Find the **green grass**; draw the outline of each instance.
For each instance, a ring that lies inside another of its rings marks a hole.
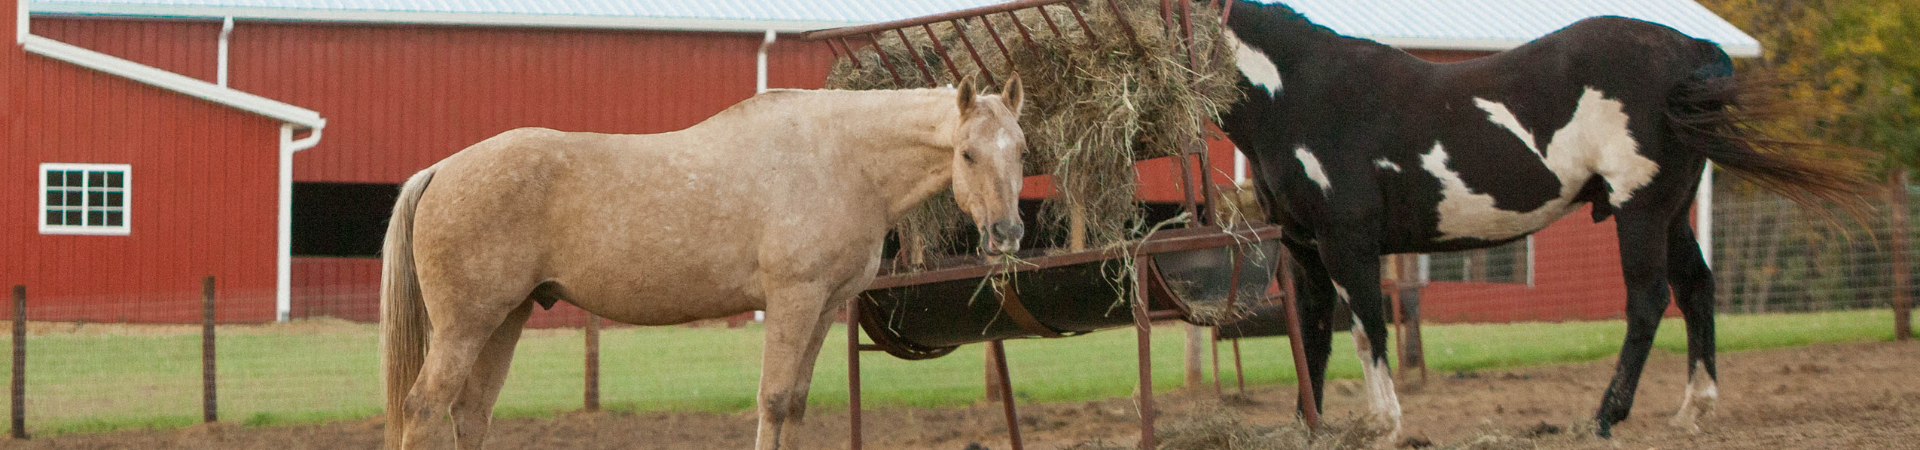
[[[199,421],[200,389],[198,335],[52,334],[30,337],[28,427],[37,435],[97,432],[132,428],[175,428]],[[381,398],[375,326],[341,323],[322,332],[295,333],[260,330],[223,334],[219,343],[220,409],[223,420],[258,426],[364,419],[380,412]],[[602,399],[609,409],[731,412],[750,409],[757,386],[762,329],[657,327],[611,329],[602,335]],[[1625,329],[1619,321],[1485,325],[1434,325],[1424,329],[1430,368],[1440,371],[1461,371],[1596,360],[1616,353]],[[1006,344],[1017,395],[1026,401],[1074,401],[1131,395],[1136,385],[1134,333],[1120,328],[1069,339],[1011,341]],[[981,399],[983,372],[981,346],[968,346],[940,359],[910,362],[871,352],[862,357],[864,398],[869,406],[939,407],[969,404]],[[496,413],[502,417],[544,416],[576,408],[581,403],[583,346],[577,330],[530,331],[522,341]],[[1729,315],[1718,318],[1721,351],[1891,339],[1891,313],[1882,309],[1802,314]],[[823,410],[844,409],[847,395],[844,329],[831,331],[815,371],[810,403]],[[1294,377],[1284,338],[1243,340],[1249,383],[1292,383]],[[1156,390],[1177,388],[1181,380],[1183,339],[1180,327],[1157,327],[1153,353]],[[1335,337],[1331,377],[1358,378],[1359,368],[1349,337]],[[1662,324],[1655,347],[1677,353],[1685,350],[1684,326],[1670,318]]]

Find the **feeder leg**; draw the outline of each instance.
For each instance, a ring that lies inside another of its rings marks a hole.
[[[1287,264],[1277,264],[1276,270],[1282,286],[1282,299],[1291,352],[1297,376],[1299,392],[1298,403],[1303,419],[1310,429],[1318,429],[1319,421],[1319,410],[1317,400],[1314,395],[1313,381],[1307,365],[1302,338],[1302,327],[1297,307],[1297,288]],[[1291,252],[1286,252],[1279,261],[1287,261]]]
[[[996,368],[1004,362],[999,360],[1000,356],[998,353],[992,351],[984,352],[984,397],[987,402],[996,402],[1000,401],[1005,387],[1000,381]]]
[[[1204,337],[1200,326],[1191,324],[1184,325],[1186,337],[1185,354],[1185,368],[1183,388],[1194,388],[1201,384],[1203,371],[1202,366],[1201,341]]]
[[[1149,274],[1145,264],[1137,264],[1135,275],[1135,288],[1133,294],[1133,312],[1137,333],[1138,363],[1140,384],[1138,396],[1141,419],[1141,438],[1139,446],[1142,450],[1153,450],[1156,446],[1153,426],[1155,413],[1154,413],[1151,358],[1151,322],[1148,315],[1147,296],[1144,291],[1145,279]]]
[[[1219,350],[1218,342],[1219,338],[1219,330],[1216,326],[1212,331],[1210,342],[1212,369],[1213,385],[1215,396],[1218,397],[1222,394],[1220,373]]]
[[[992,340],[989,345],[989,351],[995,364],[996,380],[1000,386],[998,399],[1002,405],[1007,424],[1012,450],[1023,450],[1023,441],[1020,430],[1016,408],[1012,392],[1004,347],[1002,340]]]
[[[1239,340],[1237,338],[1232,341],[1232,350],[1234,357],[1234,363],[1239,392],[1244,395],[1246,390],[1245,387],[1244,367],[1243,367]]]
[[[860,348],[859,329],[861,306],[858,296],[848,300],[847,313],[847,332],[850,432],[849,449],[858,450],[862,449],[862,435],[861,426],[862,420],[860,366]]]

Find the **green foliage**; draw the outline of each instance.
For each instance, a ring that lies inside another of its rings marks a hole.
[[[1758,39],[1764,48],[1763,60],[1746,64],[1763,66],[1792,81],[1788,91],[1792,99],[1812,107],[1806,118],[1781,125],[1798,134],[1883,154],[1882,167],[1920,167],[1920,101],[1915,100],[1920,82],[1920,3],[1909,0],[1700,0],[1701,3]]]

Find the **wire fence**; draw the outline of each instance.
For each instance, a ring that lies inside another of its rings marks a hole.
[[[111,298],[65,298],[25,296],[25,358],[12,360],[25,376],[11,378],[22,390],[24,430],[38,435],[136,428],[186,426],[208,419],[207,391],[217,392],[217,417],[223,422],[263,425],[366,419],[378,415],[382,401],[377,334],[377,284],[315,281],[296,290],[292,322],[255,324],[273,316],[272,292],[213,292],[216,327],[204,328],[206,292],[186,291]],[[757,390],[763,329],[740,318],[670,327],[632,327],[608,323],[590,341],[586,336],[587,314],[565,304],[537,313],[517,350],[511,375],[496,411],[503,416],[541,415],[591,404],[622,410],[737,411],[751,408]],[[1903,230],[1893,227],[1887,202],[1865,220],[1812,214],[1782,200],[1722,185],[1714,206],[1712,252],[1722,314],[1887,309],[1895,293],[1896,233],[1904,233],[1905,252],[1920,250],[1920,235],[1910,221]],[[1410,259],[1404,271],[1427,274],[1420,306],[1430,322],[1555,321],[1619,317],[1624,299],[1611,223],[1594,224],[1577,215],[1531,239],[1484,251]],[[1135,368],[1133,333],[1096,333],[1081,338],[1008,342],[1009,358],[1021,401],[1050,401],[1127,396]],[[862,361],[866,402],[879,405],[918,406],[966,405],[982,399],[984,387],[981,346],[968,346],[942,359],[910,362],[870,354]],[[843,404],[847,398],[845,332],[830,331],[812,384],[814,404]],[[1180,328],[1159,326],[1153,346],[1157,387],[1181,386],[1188,347]],[[1291,378],[1282,344],[1248,358],[1250,382],[1274,382]],[[1871,316],[1876,323],[1841,325],[1893,328],[1881,315],[1848,315],[1846,321]],[[159,317],[163,323],[76,318]],[[1594,337],[1601,351],[1618,345],[1617,336]],[[1474,347],[1493,356],[1506,347],[1477,343]],[[598,354],[598,367],[584,363],[590,350]],[[340,261],[333,269],[372,261]],[[203,351],[212,336],[212,359]]]
[[[1898,227],[1893,219],[1896,208],[1887,198],[1871,199],[1873,210],[1858,217],[1839,210],[1811,211],[1779,197],[1754,191],[1736,181],[1724,181],[1715,189],[1710,239],[1703,239],[1716,282],[1716,309],[1723,313],[1806,312],[1889,307],[1903,283],[1908,299],[1918,294],[1911,281],[1913,269],[1910,261],[1903,270],[1895,267],[1896,255],[1903,251],[1909,261],[1920,248],[1920,235],[1911,220]],[[1417,256],[1409,265],[1418,267],[1404,276],[1428,282],[1421,294],[1424,320],[1438,322],[1495,322],[1606,319],[1622,317],[1626,293],[1622,278],[1620,249],[1613,220],[1594,223],[1587,211],[1579,211],[1528,238],[1489,249]],[[1907,201],[1906,218],[1920,209]],[[1896,271],[1908,273],[1906,283],[1896,281]],[[1690,225],[1698,224],[1698,216],[1692,216]]]

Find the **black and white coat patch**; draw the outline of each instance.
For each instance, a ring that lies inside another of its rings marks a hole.
[[[1711,91],[1733,75],[1730,59],[1718,47],[1657,24],[1616,17],[1593,17],[1501,54],[1450,64],[1429,63],[1378,43],[1338,35],[1284,6],[1235,0],[1228,28],[1245,98],[1224,114],[1220,125],[1246,156],[1259,195],[1297,260],[1308,367],[1319,396],[1332,330],[1346,328],[1330,315],[1334,302],[1348,302],[1353,314],[1356,345],[1364,357],[1373,411],[1398,429],[1399,410],[1388,375],[1378,255],[1483,248],[1520,239],[1589,204],[1595,222],[1616,216],[1628,297],[1628,336],[1617,372],[1597,414],[1602,436],[1627,416],[1655,326],[1672,297],[1687,318],[1692,377],[1678,422],[1688,427],[1717,397],[1712,332],[1712,279],[1684,216],[1708,157],[1734,170],[1767,156],[1755,153],[1738,136],[1703,139],[1698,131],[1678,131],[1679,117],[1721,117],[1732,101],[1702,100],[1688,93]]]

